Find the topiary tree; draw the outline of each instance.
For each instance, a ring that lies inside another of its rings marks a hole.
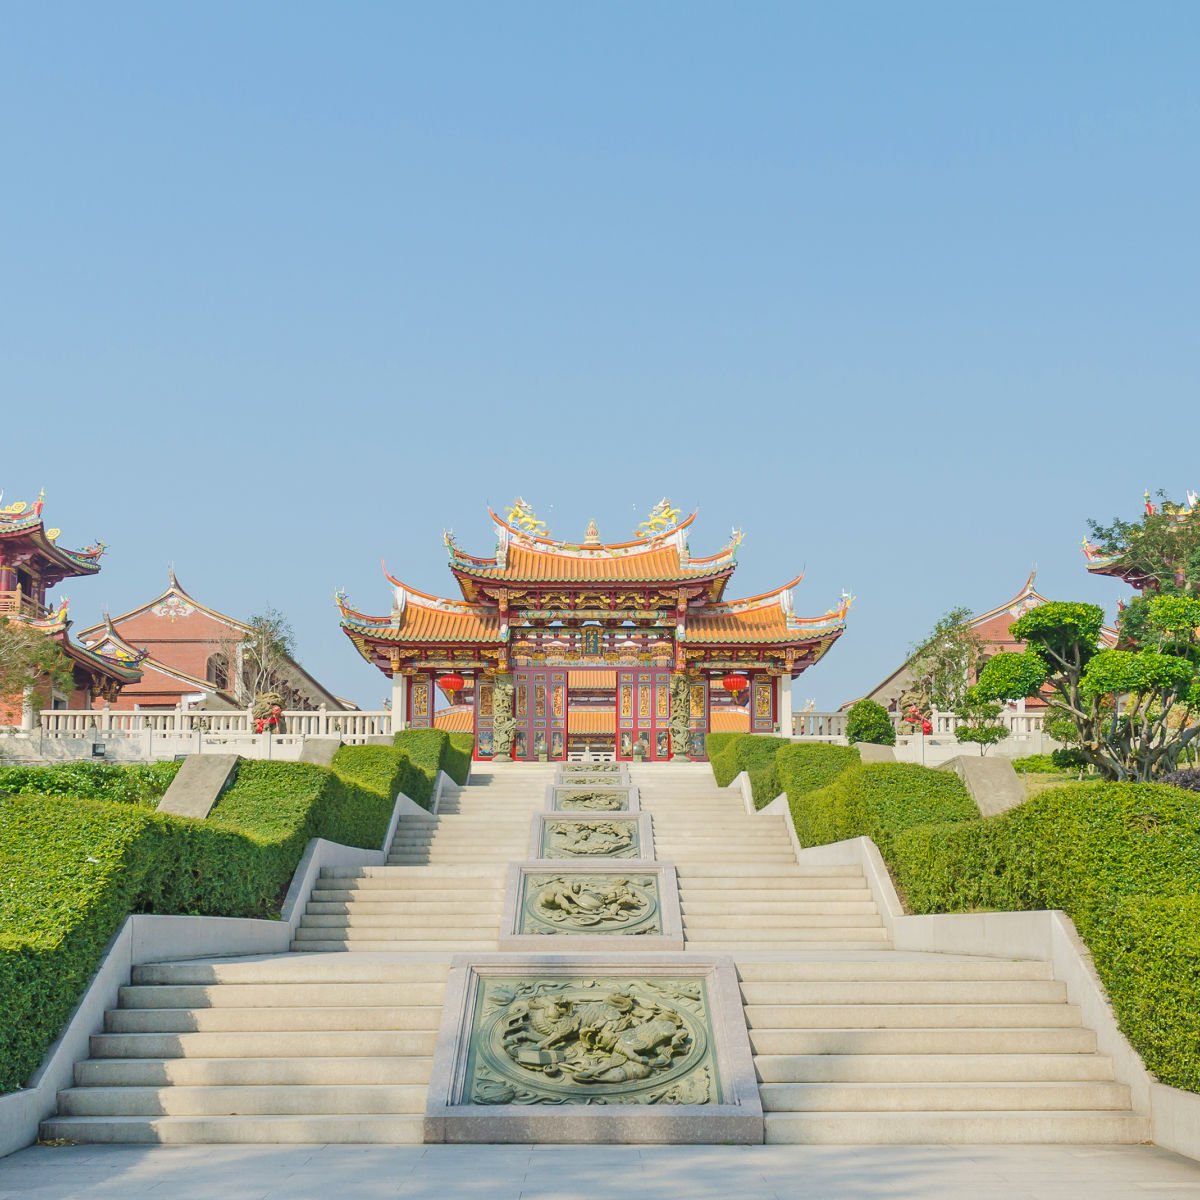
[[[896,738],[895,730],[887,710],[880,704],[869,699],[862,699],[853,704],[847,712],[846,739],[852,744],[859,742],[884,745],[894,745]]]
[[[1137,636],[1123,642],[1132,648],[1111,649],[1100,646],[1103,611],[1096,605],[1052,602],[1032,610],[1009,627],[1012,638],[1027,643],[1025,652],[994,655],[985,668],[973,693],[982,702],[1036,696],[1048,685],[1052,692],[1045,697],[1052,711],[1070,718],[1076,728],[1075,746],[1084,760],[1094,765],[1106,779],[1145,782],[1171,771],[1187,749],[1200,735],[1200,600],[1178,595],[1155,595],[1139,608]]]
[[[958,718],[955,733],[957,742],[978,744],[981,756],[985,754],[988,747],[1009,737],[1009,729],[1000,719],[1004,710],[1002,705],[982,700],[970,690],[955,711]]]

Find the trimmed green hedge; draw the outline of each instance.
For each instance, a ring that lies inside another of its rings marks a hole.
[[[75,1006],[109,940],[158,866],[161,848],[160,819],[129,805],[36,796],[0,798],[0,997],[0,1093],[19,1088],[33,1072]]]
[[[466,783],[470,772],[474,746],[474,734],[465,733],[450,733],[442,768],[456,784],[462,785]]]
[[[909,828],[932,823],[979,820],[978,808],[957,776],[951,772],[935,771],[911,764],[868,764],[844,770],[832,783],[818,790],[788,795],[798,839],[803,846],[824,844],[863,835],[873,838],[889,862],[896,837]]]
[[[739,739],[750,735],[740,733],[708,733],[705,738],[706,751],[719,787],[728,787],[737,773],[736,763],[733,757],[733,749]]]
[[[775,766],[779,785],[792,799],[825,786],[844,771],[861,764],[859,752],[855,747],[816,743],[792,743],[780,749],[776,757]]]
[[[1090,950],[1121,1027],[1148,1067],[1163,1083],[1200,1092],[1200,796],[1161,784],[1076,783],[1049,789],[1007,813],[982,820],[954,775],[912,765],[869,765],[845,772],[822,790],[789,796],[801,844],[813,845],[865,834],[875,839],[911,912],[922,913],[1062,909],[1071,917]]]
[[[0,1092],[20,1086],[37,1066],[94,971],[106,942],[130,911],[253,917],[275,916],[309,838],[320,837],[350,845],[378,847],[384,839],[398,790],[430,796],[434,773],[413,763],[405,752],[389,746],[341,747],[331,770],[310,764],[249,761],[241,763],[236,780],[203,821],[150,812],[130,804],[41,795],[0,798]]]
[[[0,767],[0,794],[18,795],[23,794],[51,795],[139,804],[151,808],[155,807],[173,780],[181,764],[175,761],[122,765],[88,761],[82,761],[52,766],[16,766]]]

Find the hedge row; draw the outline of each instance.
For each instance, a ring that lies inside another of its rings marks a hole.
[[[983,820],[955,774],[904,764],[853,765],[849,748],[791,745],[776,754],[775,773],[787,792],[800,843],[813,846],[865,834],[875,839],[910,910],[917,913],[1062,909],[1072,918],[1087,945],[1125,1033],[1151,1072],[1166,1084],[1200,1092],[1200,795],[1163,784],[1074,783],[1047,790],[1005,814]],[[726,741],[719,751],[736,764],[736,748]]]
[[[453,746],[443,731],[408,731],[397,736],[393,746],[341,747],[330,770],[310,764],[244,761],[233,784],[203,821],[174,817],[121,802],[144,784],[144,769],[106,766],[102,775],[79,782],[111,797],[107,802],[51,794],[62,776],[41,772],[21,776],[22,782],[41,791],[39,795],[0,796],[0,1057],[0,1093],[20,1086],[31,1074],[68,1017],[119,923],[132,911],[254,917],[276,915],[307,842],[314,836],[366,848],[382,844],[398,791],[428,806],[438,769],[462,770],[464,742]]]
[[[728,787],[742,770],[749,774],[755,806],[761,809],[783,791],[793,795],[828,783],[845,769],[860,764],[858,751],[851,747],[794,743],[785,738],[741,733],[715,733],[706,736],[706,747],[718,786]]]
[[[0,796],[0,997],[0,1093],[20,1087],[34,1070],[76,1004],[114,930],[134,906],[159,858],[161,825],[152,814],[131,805],[53,798]]]
[[[50,766],[16,766],[0,767],[0,794],[16,795],[25,793],[64,796],[138,804],[151,808],[155,807],[178,772],[180,763],[175,761],[122,765],[88,761]]]

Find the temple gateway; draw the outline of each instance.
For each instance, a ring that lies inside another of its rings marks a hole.
[[[601,543],[594,521],[578,544],[554,539],[528,506],[518,499],[503,518],[489,509],[497,540],[493,556],[483,558],[461,551],[450,533],[443,535],[462,600],[433,597],[386,575],[393,588],[392,610],[386,617],[360,614],[338,593],[343,629],[365,659],[391,677],[393,729],[457,725],[474,733],[476,759],[561,760],[574,755],[654,761],[704,757],[704,734],[712,730],[791,731],[791,681],[825,654],[843,632],[851,596],[819,618],[796,617],[791,593],[801,576],[764,595],[729,601],[723,595],[736,566],[740,531],[716,554],[695,558],[688,549],[688,532],[697,514],[680,519],[679,510],[662,500],[629,542]],[[435,713],[437,690],[451,703]]]

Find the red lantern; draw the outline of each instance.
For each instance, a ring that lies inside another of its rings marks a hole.
[[[465,680],[463,676],[457,672],[453,672],[443,676],[438,681],[439,687],[446,693],[452,696],[462,690],[465,685]]]
[[[728,693],[733,694],[741,691],[747,687],[749,682],[748,678],[744,675],[732,672],[723,677],[721,681],[723,687]]]

